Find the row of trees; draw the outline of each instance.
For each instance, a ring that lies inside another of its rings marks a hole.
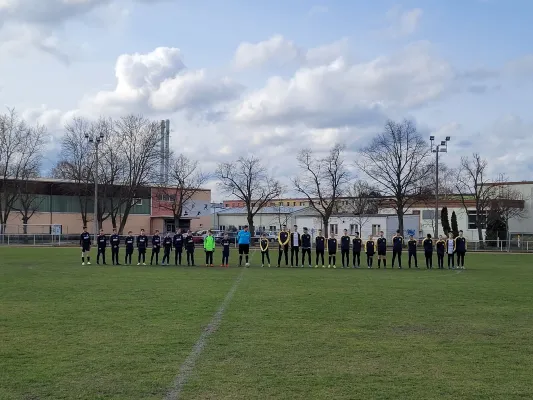
[[[347,162],[347,150],[343,144],[334,145],[326,155],[316,153],[309,149],[303,149],[297,154],[298,174],[291,181],[291,187],[285,187],[257,157],[240,157],[235,162],[221,162],[213,175],[203,172],[198,162],[182,154],[171,154],[168,181],[163,182],[160,173],[160,124],[139,115],[129,115],[118,119],[102,118],[94,122],[84,118],[75,118],[65,126],[59,159],[52,172],[52,177],[70,181],[71,195],[77,198],[83,223],[87,224],[92,213],[93,186],[97,175],[99,187],[97,218],[100,225],[109,218],[113,227],[122,232],[137,198],[150,187],[157,185],[164,200],[158,204],[172,213],[177,227],[187,204],[210,179],[217,179],[221,190],[227,195],[242,200],[247,210],[249,227],[254,228],[254,218],[260,210],[291,190],[306,199],[322,220],[323,226],[328,227],[331,216],[339,210],[341,197],[344,203],[342,211],[352,213],[361,228],[368,220],[367,214],[376,213],[379,206],[393,209],[398,216],[399,227],[403,232],[403,218],[415,203],[425,202],[429,205],[434,201],[436,184],[441,195],[447,196],[456,193],[466,210],[474,202],[479,239],[483,240],[482,229],[487,223],[487,215],[507,226],[509,219],[524,212],[516,201],[521,199],[519,193],[505,185],[506,179],[502,176],[495,182],[488,179],[487,161],[477,154],[462,158],[460,165],[454,170],[441,163],[439,169],[441,180],[435,182],[435,165],[430,146],[411,121],[387,122],[383,130],[358,152],[353,163]],[[25,225],[39,206],[37,196],[32,194],[26,184],[38,176],[42,158],[42,149],[47,139],[46,129],[39,126],[29,126],[12,110],[0,116],[0,222],[4,227],[11,212],[19,212]],[[103,138],[99,143],[99,163],[95,166],[94,145],[87,138]],[[359,171],[362,176],[355,176],[353,170]]]
[[[368,220],[368,214],[376,213],[379,206],[393,209],[398,217],[400,231],[404,230],[404,216],[416,202],[432,206],[435,201],[435,189],[438,184],[440,196],[446,197],[457,196],[467,214],[474,204],[479,241],[483,241],[483,229],[491,220],[507,226],[510,218],[524,216],[523,199],[520,193],[507,185],[504,175],[495,181],[488,178],[488,163],[478,154],[462,158],[459,166],[453,169],[440,162],[439,168],[440,178],[436,183],[436,165],[431,147],[411,121],[406,120],[401,122],[387,121],[383,131],[375,136],[368,145],[359,150],[352,165],[347,163],[345,145],[337,144],[323,157],[308,149],[302,150],[297,156],[300,171],[292,181],[293,190],[306,199],[322,220],[323,227],[328,227],[331,216],[338,211],[342,199],[348,199],[343,211],[351,213],[361,228]],[[257,157],[241,157],[236,162],[220,164],[216,174],[221,189],[228,195],[240,199],[246,206],[250,228],[254,226],[254,217],[261,209],[283,195],[286,189],[279,181],[269,174],[265,167]],[[457,216],[452,214],[452,229],[446,225],[445,232],[452,230],[457,235]],[[363,176],[353,176],[354,169],[361,172]]]

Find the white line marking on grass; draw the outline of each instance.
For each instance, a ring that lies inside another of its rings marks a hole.
[[[165,397],[166,400],[175,400],[179,399],[184,386],[187,382],[195,368],[198,359],[205,347],[208,339],[218,328],[221,322],[225,310],[231,301],[234,294],[238,286],[242,279],[245,269],[243,268],[221,304],[209,323],[204,329],[202,333],[193,347],[192,350],[181,366],[179,372],[174,381],[172,390]]]

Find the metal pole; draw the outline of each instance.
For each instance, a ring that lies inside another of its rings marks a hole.
[[[95,157],[96,163],[94,177],[95,177],[94,210],[94,236],[95,246],[97,242],[98,232],[98,176],[99,156],[98,151],[99,145],[98,141],[95,140]]]
[[[435,193],[436,191],[435,206],[435,238],[439,237],[438,236],[438,223],[439,217],[438,213],[439,203],[439,146],[437,146],[436,149],[436,188]]]

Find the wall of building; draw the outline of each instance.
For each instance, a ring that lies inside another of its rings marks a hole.
[[[520,183],[522,184],[513,185],[512,189],[517,191],[521,193],[525,202],[525,207],[523,215],[523,218],[513,218],[509,220],[509,231],[513,233],[533,233],[533,184],[529,183]]]
[[[258,213],[254,218],[254,224],[256,229],[264,227],[266,231],[271,231],[269,230],[278,231],[281,224],[291,225],[291,218],[289,214],[268,214]],[[215,224],[217,227],[222,227],[227,230],[229,226],[233,226],[238,227],[248,225],[247,216],[244,214],[228,214],[221,212],[215,216]]]
[[[61,225],[63,234],[76,234],[81,233],[83,225],[82,219],[80,213],[46,213],[36,212],[30,219],[27,230],[27,234],[49,234],[48,226],[52,224]],[[139,232],[141,228],[148,230],[150,225],[150,215],[129,214],[124,232],[131,230],[134,232]],[[7,224],[6,233],[11,234],[23,233],[23,225],[19,213],[11,213]],[[102,228],[107,232],[112,232],[112,226],[111,219],[106,219],[103,223]],[[88,228],[89,232],[93,233],[93,223],[92,214],[89,214]],[[120,218],[117,222],[120,224]]]
[[[352,217],[338,217],[334,216],[330,218],[328,232],[332,230],[331,225],[336,226],[335,230],[336,236],[343,236],[344,229],[348,230],[348,234],[352,236],[357,232],[359,232],[361,237],[367,237],[371,235],[377,236],[380,230],[386,231],[387,217],[385,216],[370,216],[363,219]],[[323,233],[325,234],[323,227],[322,219],[318,217],[306,215],[294,215],[291,221],[291,226],[297,224],[301,232],[306,226],[315,236],[319,229],[323,229]]]

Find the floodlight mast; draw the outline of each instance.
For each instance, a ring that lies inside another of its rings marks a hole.
[[[94,221],[94,240],[96,244],[99,230],[98,221],[98,184],[99,150],[99,145],[103,140],[105,135],[103,131],[100,131],[100,133],[94,136],[89,134],[90,133],[85,133],[85,137],[90,145],[94,145],[95,151],[95,166],[93,171],[94,181],[94,215],[93,217]]]
[[[451,138],[450,136],[446,136],[445,140],[440,142],[440,144],[435,144],[435,136],[430,136],[431,147],[431,151],[435,154],[436,158],[436,162],[435,179],[436,177],[435,186],[435,200],[434,229],[434,237],[438,238],[439,206],[439,152],[446,153],[447,151],[447,145]]]

